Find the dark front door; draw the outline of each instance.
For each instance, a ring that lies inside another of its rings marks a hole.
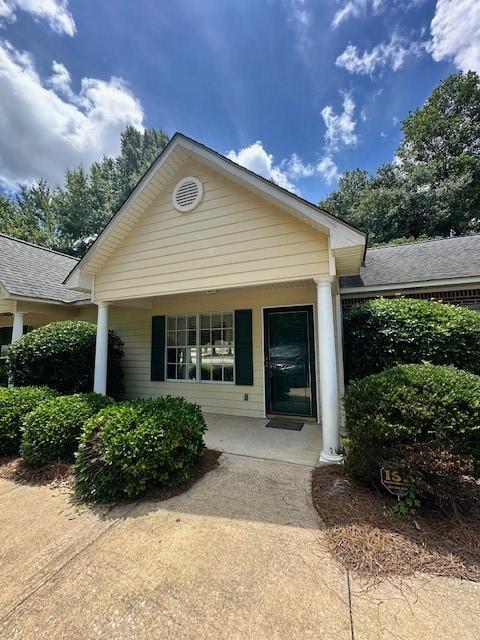
[[[265,380],[267,413],[316,417],[316,405],[314,355],[313,312],[311,305],[303,307],[283,307],[264,310]]]

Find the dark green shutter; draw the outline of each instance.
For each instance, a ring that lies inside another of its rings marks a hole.
[[[151,381],[165,381],[165,316],[152,316],[151,358]]]
[[[253,385],[253,350],[252,327],[252,309],[235,310],[235,383],[238,385]]]

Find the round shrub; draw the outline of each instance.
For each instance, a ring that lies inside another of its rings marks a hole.
[[[381,461],[387,459],[391,448],[399,445],[433,441],[445,443],[459,454],[473,456],[476,472],[480,474],[480,376],[451,367],[426,364],[399,366],[354,382],[348,386],[344,399],[347,419],[346,464],[352,475],[364,481],[377,480]]]
[[[95,393],[85,393],[51,398],[40,403],[38,407],[26,415],[22,424],[22,434],[21,453],[26,462],[33,466],[39,466],[57,460],[72,460],[78,447],[78,442],[83,426],[88,419],[113,402],[111,398]]]
[[[155,399],[135,400],[121,403],[105,409],[88,421],[82,434],[75,467],[76,485],[78,492],[88,501],[110,501],[135,497],[154,485],[175,486],[189,478],[193,465],[198,459],[204,448],[203,437],[206,425],[199,407],[181,398],[166,397]]]
[[[22,419],[40,403],[48,398],[52,398],[58,394],[55,391],[46,387],[21,387],[17,388],[0,388],[0,455],[18,454],[21,440],[21,427]]]
[[[367,301],[352,308],[345,318],[344,329],[346,374],[347,379],[356,379],[379,372],[399,364],[419,363],[425,361],[435,364],[446,364],[475,373],[480,374],[480,314],[471,310],[442,303],[412,299],[390,299],[382,298]]]
[[[10,371],[15,384],[19,386],[45,384],[63,394],[89,392],[93,386],[96,336],[96,325],[88,322],[80,321],[60,321],[35,329],[12,344],[8,353]],[[109,330],[108,375],[107,393],[116,398],[122,391],[122,375],[120,363],[123,356],[123,344],[115,332]]]

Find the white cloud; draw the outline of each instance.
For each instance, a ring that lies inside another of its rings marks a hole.
[[[430,28],[432,39],[430,45],[430,51],[434,61],[452,60],[457,67],[463,71],[473,70],[480,73],[480,9],[478,0],[437,0],[435,13]]]
[[[307,7],[306,0],[282,0],[283,5],[285,8],[287,16],[287,20],[291,23],[296,33],[296,46],[302,55],[306,55],[310,44],[309,31],[312,21],[311,13]]]
[[[37,178],[43,177],[52,182],[60,182],[67,167],[73,168],[81,163],[88,165],[105,154],[114,156],[119,150],[121,132],[129,123],[142,128],[143,114],[141,104],[133,95],[122,79],[113,77],[108,81],[92,78],[82,78],[80,92],[74,93],[70,84],[70,75],[65,66],[57,62],[53,63],[53,74],[44,84],[36,71],[32,57],[28,53],[19,51],[6,41],[0,41],[0,132],[0,182],[13,188],[20,182],[30,182]]]
[[[293,178],[300,178],[311,177],[315,175],[315,166],[309,163],[305,164],[300,157],[296,153],[292,153],[290,159],[283,161],[281,165],[288,175]]]
[[[229,159],[245,167],[267,179],[270,179],[280,186],[296,193],[296,186],[290,181],[286,171],[282,169],[280,165],[275,165],[273,155],[269,153],[265,150],[261,141],[257,141],[254,143],[237,151],[231,150],[226,154]]]
[[[336,60],[336,65],[344,68],[351,73],[365,75],[371,75],[378,69],[382,69],[389,67],[394,71],[400,70],[408,56],[418,56],[422,54],[425,49],[425,44],[423,43],[409,41],[394,34],[389,41],[380,43],[371,49],[360,53],[355,45],[349,44],[343,52]]]
[[[52,74],[48,80],[48,84],[56,91],[70,97],[73,95],[71,87],[71,76],[65,65],[54,60],[52,64]]]
[[[317,172],[323,177],[328,184],[330,184],[339,179],[340,175],[336,164],[330,156],[326,155],[319,161],[316,167]]]
[[[331,105],[327,105],[322,109],[321,114],[326,127],[325,138],[328,149],[338,149],[340,145],[350,146],[356,144],[358,139],[355,133],[356,122],[353,116],[355,108],[355,104],[350,94],[344,91],[343,96],[343,110],[340,114],[336,114]]]
[[[329,155],[324,156],[316,163],[305,163],[297,153],[292,153],[290,157],[284,159],[276,165],[273,155],[266,151],[261,140],[256,142],[237,151],[231,150],[226,154],[229,159],[274,182],[280,186],[299,195],[299,191],[295,184],[295,180],[320,176],[329,184],[338,179],[339,175],[337,166]]]
[[[75,23],[72,15],[68,7],[68,0],[0,0],[0,26],[2,21],[9,22],[14,22],[16,19],[16,13],[19,10],[29,13],[36,20],[43,19],[48,23],[51,29],[58,33],[63,33],[70,36],[74,35],[76,31]]]
[[[378,14],[382,12],[384,8],[384,0],[348,0],[342,2],[342,6],[337,10],[332,21],[332,27],[335,29],[343,22],[351,18],[358,18],[366,14],[370,9],[374,14]]]

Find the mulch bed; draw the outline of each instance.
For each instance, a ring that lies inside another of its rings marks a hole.
[[[433,512],[406,517],[396,517],[389,512],[395,501],[348,477],[342,465],[316,467],[312,474],[312,496],[315,507],[326,528],[325,535],[330,552],[346,568],[363,577],[379,579],[389,576],[406,576],[419,572],[433,575],[480,581],[480,505],[474,504],[468,516],[459,514],[449,515]]]
[[[10,457],[8,458],[0,458],[0,478],[23,484],[36,485],[45,485],[55,488],[74,488],[74,477],[71,463],[57,462],[34,469],[27,466],[21,457]],[[175,487],[157,487],[150,491],[139,499],[160,501],[169,499],[185,492],[208,473],[217,467],[221,452],[209,449],[205,449],[197,464],[193,467],[192,474],[189,480]]]
[[[74,482],[74,478],[71,464],[63,462],[56,462],[37,468],[29,468],[21,457],[15,456],[16,457],[0,458],[0,478],[23,484],[36,485],[47,485],[53,487],[63,486],[66,487],[73,487]]]

